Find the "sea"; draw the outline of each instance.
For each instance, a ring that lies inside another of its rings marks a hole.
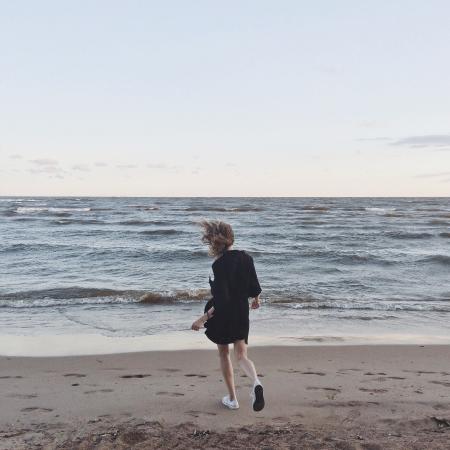
[[[210,294],[208,281],[213,261],[201,239],[199,223],[202,219],[217,219],[231,223],[235,233],[234,248],[243,249],[253,256],[262,289],[260,309],[251,312],[250,345],[303,345],[372,343],[385,344],[398,343],[429,344],[450,343],[450,198],[243,198],[0,197],[0,354],[42,356],[120,352],[184,348],[215,348],[203,333],[190,330],[191,323],[201,314]]]

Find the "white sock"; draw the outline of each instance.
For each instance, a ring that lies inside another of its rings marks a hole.
[[[260,378],[256,378],[255,382],[254,383],[254,387],[256,387],[258,385],[262,385],[259,379]]]

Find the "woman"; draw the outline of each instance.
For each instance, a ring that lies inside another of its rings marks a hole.
[[[252,309],[259,309],[261,288],[256,273],[252,257],[243,250],[233,250],[234,236],[232,228],[229,224],[219,221],[202,221],[201,225],[203,229],[202,241],[209,246],[209,254],[215,257],[212,267],[215,280],[209,280],[213,297],[207,304],[205,308],[205,314],[192,324],[192,329],[198,331],[202,326],[206,327],[206,335],[213,342],[217,344],[223,375],[229,394],[222,399],[222,404],[231,409],[239,409],[235,388],[233,368],[229,353],[229,344],[234,344],[234,353],[239,365],[253,383],[251,394],[253,410],[258,412],[264,408],[263,388],[259,380],[253,363],[247,356],[247,350],[249,327],[249,309],[248,298],[253,298],[251,305]]]

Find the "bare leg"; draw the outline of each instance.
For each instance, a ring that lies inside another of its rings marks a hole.
[[[246,375],[249,377],[253,384],[258,381],[259,382],[255,367],[253,363],[247,356],[247,345],[244,340],[239,340],[234,342],[234,353],[239,365]]]
[[[236,399],[236,394],[234,380],[234,376],[232,364],[230,357],[228,345],[219,345],[218,343],[217,348],[218,346],[220,360],[221,368],[225,383],[227,387],[229,394],[230,400],[232,401]]]

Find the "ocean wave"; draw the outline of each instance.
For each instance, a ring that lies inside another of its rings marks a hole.
[[[255,207],[248,207],[246,206],[230,208],[222,207],[211,207],[205,206],[203,207],[189,207],[184,209],[184,211],[193,212],[203,212],[201,211],[210,212],[259,212],[264,210],[263,208]]]
[[[443,232],[439,234],[440,237],[449,238],[450,238],[450,232]]]
[[[346,265],[365,264],[372,264],[376,265],[387,266],[393,265],[396,263],[394,261],[381,258],[377,256],[368,254],[341,254],[343,255],[330,256],[330,259],[335,262]]]
[[[444,301],[441,300],[434,303],[431,301],[424,301],[420,303],[408,301],[403,301],[381,302],[373,301],[359,302],[348,300],[334,300],[312,301],[296,301],[292,299],[289,301],[284,301],[273,302],[274,307],[278,307],[303,310],[315,310],[354,311],[365,311],[369,312],[373,311],[394,312],[446,312],[450,313],[450,300]],[[335,318],[340,319],[339,315]]]
[[[0,300],[31,299],[43,299],[47,298],[52,299],[66,299],[89,298],[112,296],[121,295],[128,293],[137,293],[137,295],[142,295],[143,291],[133,291],[117,290],[105,288],[96,288],[72,286],[70,287],[56,288],[52,288],[40,290],[32,290],[9,293],[0,295]]]
[[[337,318],[340,320],[349,320],[370,321],[378,321],[387,320],[398,319],[399,317],[395,315],[390,314],[386,315],[379,315],[375,316],[369,315],[362,315],[354,314],[340,315],[336,317],[333,313],[328,316],[335,319]]]
[[[303,206],[301,209],[305,211],[316,212],[320,213],[329,211],[329,208],[324,206],[306,205],[307,206]]]
[[[44,307],[85,305],[118,304],[128,303],[151,304],[162,304],[166,303],[200,301],[210,298],[210,289],[176,290],[169,292],[151,292],[144,290],[119,290],[103,288],[87,288],[75,286],[74,287],[58,288],[54,288],[41,290],[23,291],[4,294],[0,295],[0,307],[21,308]]]
[[[174,223],[167,220],[147,220],[133,219],[129,219],[131,220],[127,220],[115,222],[112,224],[120,225],[131,226],[150,225],[169,225]]]
[[[388,208],[388,207],[366,207],[364,208],[366,212],[370,212],[378,214],[383,214],[392,213],[397,210],[396,209],[395,207]]]
[[[328,222],[317,220],[311,220],[305,219],[300,222],[300,226],[305,228],[323,225],[326,225],[327,223]]]
[[[155,211],[161,209],[157,206],[141,205],[137,204],[127,205],[128,208],[131,208],[139,210],[150,211]]]
[[[193,300],[205,300],[211,297],[210,290],[208,289],[199,289],[195,290],[188,290],[176,291],[172,293],[164,294],[159,293],[149,292],[141,296],[139,300],[140,303],[155,304],[161,303],[174,302],[182,300],[192,301]]]
[[[95,219],[59,219],[61,220],[56,220],[52,222],[53,224],[60,225],[69,225],[73,224],[84,225],[91,225],[89,224],[98,225],[102,225],[107,223],[103,221]]]
[[[387,213],[383,214],[384,217],[399,218],[401,217],[401,218],[405,217],[409,217],[411,216],[401,213]]]
[[[32,251],[54,251],[57,249],[73,249],[73,246],[69,244],[63,244],[57,243],[59,244],[41,243],[17,243],[13,244],[8,244],[4,246],[0,245],[0,253],[11,253],[23,251],[31,252]]]
[[[154,236],[163,235],[171,235],[182,234],[183,232],[184,231],[173,229],[156,229],[154,230],[146,230],[139,232],[140,234],[145,235],[150,235]]]
[[[83,212],[87,212],[92,210],[88,207],[78,208],[80,207],[69,208],[71,207],[21,207],[23,206],[17,208],[16,212],[19,214],[40,213],[46,212],[55,213],[60,213]]]
[[[425,257],[419,260],[419,262],[429,262],[447,266],[450,265],[450,256],[446,255],[433,255]]]
[[[431,225],[449,225],[450,222],[448,220],[438,219],[433,219],[429,221],[430,226]]]
[[[12,209],[8,209],[1,211],[1,215],[5,217],[12,217],[16,216],[16,211]]]
[[[21,216],[17,216],[12,219],[13,220],[16,222],[36,221],[37,219],[35,217]]]
[[[387,236],[396,239],[426,239],[431,238],[434,236],[432,234],[424,232],[420,232],[414,233],[415,232],[397,231],[389,231],[384,234]]]
[[[33,199],[15,198],[0,198],[0,202],[9,202],[7,203],[14,202],[18,202],[16,203],[25,202],[39,202],[43,200],[41,199]]]

